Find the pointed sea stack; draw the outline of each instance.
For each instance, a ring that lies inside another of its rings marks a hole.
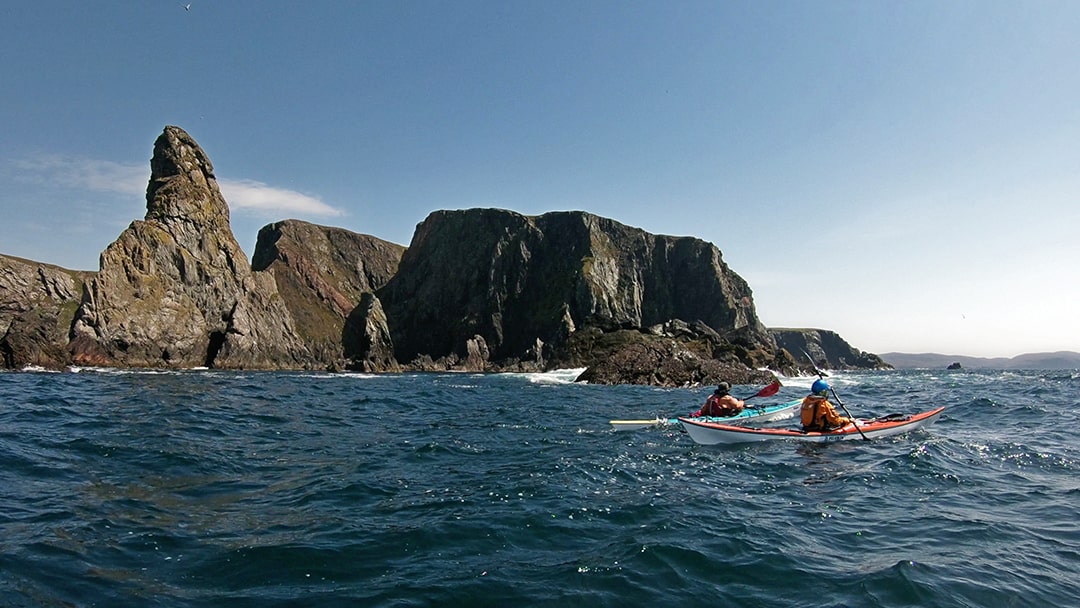
[[[227,203],[220,192],[211,162],[196,142],[180,127],[168,126],[155,142],[147,198],[147,212],[144,221],[135,221],[101,254],[99,274],[89,282],[73,327],[72,355],[75,363],[132,367],[212,367],[232,369],[298,368],[311,357],[296,335],[292,318],[282,302],[272,276],[253,272],[231,230]]]

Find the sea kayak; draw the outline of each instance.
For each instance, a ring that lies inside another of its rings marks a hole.
[[[700,421],[719,424],[736,424],[749,421],[765,422],[793,417],[797,412],[801,404],[801,399],[781,404],[757,407],[747,406],[743,411],[736,415],[728,417],[687,417],[686,420]],[[616,431],[635,430],[655,426],[661,427],[680,424],[680,418],[662,418],[658,417],[654,419],[630,420],[614,420],[608,421]]]
[[[815,442],[871,439],[904,433],[931,425],[944,410],[944,406],[914,415],[903,415],[895,414],[879,418],[857,421],[835,430],[823,432],[805,432],[800,430],[777,428],[750,428],[721,423],[705,422],[694,418],[684,417],[678,418],[684,429],[696,443],[705,445],[742,443],[786,439]]]

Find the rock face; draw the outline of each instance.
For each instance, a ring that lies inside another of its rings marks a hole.
[[[800,365],[806,365],[804,352],[812,356],[814,365],[838,370],[849,369],[892,369],[892,367],[877,355],[855,349],[835,332],[817,329],[769,328],[779,347],[788,351]]]
[[[21,368],[32,366],[59,368],[67,365],[69,358],[67,351],[68,333],[82,293],[82,285],[93,273],[66,270],[58,267],[7,256],[0,255],[0,354],[4,368]]]
[[[397,271],[405,247],[370,236],[295,220],[287,220],[265,226],[260,230],[251,268],[257,272],[266,271],[274,277],[278,292],[294,319],[296,330],[316,360],[331,367],[343,366],[345,359],[361,358],[356,366],[369,372],[378,367],[394,369],[396,364],[376,347],[372,353],[371,343],[385,341],[377,335],[385,325],[385,319],[379,324],[380,312],[374,309],[378,301],[363,299],[386,284]],[[366,365],[362,360],[370,355],[371,359]]]
[[[313,362],[310,353],[298,338],[292,319],[279,294],[272,275],[253,273],[230,229],[228,207],[218,188],[212,164],[198,144],[180,128],[169,125],[155,143],[147,195],[147,212],[144,221],[135,221],[101,254],[100,271],[89,283],[73,327],[73,362],[138,367],[210,367],[239,369],[298,368]]]
[[[776,344],[756,316],[750,286],[725,264],[717,247],[695,238],[659,236],[584,212],[560,212],[531,217],[496,209],[433,212],[418,227],[395,276],[376,293],[386,314],[397,361],[408,363],[425,356],[464,369],[544,368],[554,361],[565,362],[571,336],[582,327],[608,332],[644,329],[676,319],[702,323],[726,339],[737,339],[770,357]]]

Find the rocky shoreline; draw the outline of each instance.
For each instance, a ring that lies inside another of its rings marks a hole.
[[[338,228],[287,219],[263,227],[249,264],[230,229],[228,208],[207,155],[183,129],[169,125],[155,142],[144,219],[134,221],[102,254],[98,272],[73,271],[38,262],[0,255],[0,352],[4,368],[88,366],[144,368],[293,369],[358,370],[368,372],[429,371],[497,372],[586,367],[581,379],[594,383],[682,386],[728,382],[754,384],[768,381],[774,372],[789,374],[811,369],[801,352],[810,352],[818,366],[833,368],[888,369],[881,357],[855,349],[833,332],[815,329],[767,329],[758,319],[749,285],[725,263],[718,248],[697,238],[656,235],[584,212],[559,212],[530,217],[499,208],[433,212],[419,224],[408,247]]]

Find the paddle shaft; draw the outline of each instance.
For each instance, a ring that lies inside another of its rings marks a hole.
[[[758,394],[751,395],[741,399],[740,400],[744,402],[748,401],[751,399],[761,396],[759,392]],[[750,407],[756,409],[763,409],[767,405],[759,405],[755,404],[755,405],[746,404],[746,407]]]
[[[869,438],[864,434],[854,416],[849,412],[836,393],[835,390],[830,387],[830,391],[840,406],[851,421],[853,425],[865,441],[869,441]]]

